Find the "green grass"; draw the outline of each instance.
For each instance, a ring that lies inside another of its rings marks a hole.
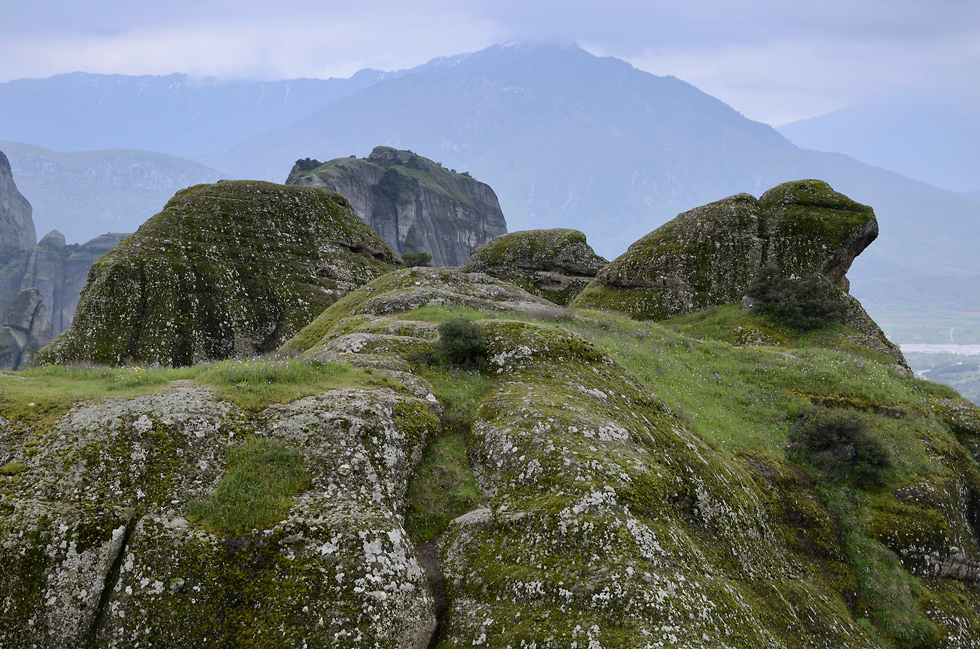
[[[173,380],[191,378],[200,370],[195,368],[169,369],[151,369],[134,366],[114,368],[69,368],[58,366],[48,366],[40,368],[33,368],[20,372],[0,372],[0,414],[15,424],[47,426],[54,422],[80,401],[112,397],[128,398],[156,392]]]
[[[449,308],[431,305],[427,305],[416,309],[405,312],[398,315],[398,319],[440,323],[460,318],[472,320],[485,319],[494,316],[489,316],[477,310],[461,305],[453,306]]]
[[[925,591],[920,581],[907,572],[898,556],[868,534],[862,514],[870,510],[863,493],[849,489],[817,486],[816,489],[827,506],[841,522],[845,530],[845,547],[854,573],[858,580],[860,595],[877,629],[899,647],[934,647],[939,635],[937,627],[923,616],[920,603]]]
[[[328,390],[342,388],[370,388],[388,387],[401,390],[403,386],[387,375],[338,363],[298,357],[273,356],[267,358],[233,359],[212,363],[202,368],[196,377],[197,381],[210,386],[222,397],[244,408],[258,410],[274,403],[282,403]]]
[[[278,441],[252,435],[243,444],[227,447],[227,469],[208,502],[192,501],[188,507],[188,519],[201,525],[212,532],[239,536],[254,529],[267,529],[284,519],[292,502],[291,497],[307,487],[309,480],[302,456]]]
[[[415,542],[428,542],[442,532],[453,519],[477,507],[482,497],[471,471],[467,454],[467,436],[472,426],[479,403],[493,388],[493,382],[474,371],[427,368],[420,372],[430,383],[443,408],[442,432],[429,446],[410,480],[406,494],[406,530]]]
[[[451,520],[477,507],[481,499],[481,493],[475,482],[468,463],[466,442],[464,436],[456,433],[447,433],[441,435],[431,442],[410,481],[406,495],[405,527],[410,537],[417,542],[428,542],[443,531]]]
[[[919,433],[908,426],[894,427],[888,417],[873,414],[893,407],[914,413],[930,412],[927,383],[903,375],[891,367],[838,351],[811,347],[738,347],[718,340],[696,340],[686,335],[654,323],[641,323],[617,315],[583,310],[580,317],[561,324],[603,348],[667,404],[689,429],[717,449],[730,455],[755,449],[784,458],[791,418],[813,399],[826,399],[870,412],[872,431],[885,435],[890,446],[903,447],[903,464],[895,470],[900,476],[922,468],[927,461],[922,443],[915,440]],[[726,320],[726,309],[718,309],[693,331],[704,336],[710,330],[727,332],[731,325],[752,324],[735,310],[733,318]],[[944,434],[933,429],[929,434]]]
[[[0,415],[17,425],[48,428],[72,407],[82,401],[110,398],[129,398],[161,392],[173,381],[193,379],[212,388],[220,399],[226,399],[244,408],[257,409],[331,389],[355,387],[369,389],[384,387],[401,390],[404,386],[388,376],[369,369],[361,369],[337,363],[293,357],[270,356],[247,359],[235,359],[174,369],[131,366],[108,368],[65,367],[52,365],[18,372],[0,372]]]

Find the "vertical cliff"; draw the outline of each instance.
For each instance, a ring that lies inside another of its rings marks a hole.
[[[445,169],[438,163],[408,151],[401,151],[388,147],[376,147],[367,159],[341,158],[316,166],[297,163],[286,180],[286,185],[311,185],[335,191],[348,199],[357,215],[375,230],[390,247],[400,254],[411,251],[429,252],[436,266],[462,266],[468,263],[473,249],[506,232],[506,223],[495,194],[489,186],[472,178],[467,174]]]
[[[0,250],[7,248],[18,250],[28,250],[36,243],[36,237],[32,215],[32,209],[30,203],[21,195],[14,182],[9,162],[5,154],[0,151]]]

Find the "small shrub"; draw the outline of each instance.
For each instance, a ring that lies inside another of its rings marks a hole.
[[[745,293],[755,302],[755,310],[770,317],[779,324],[802,331],[816,329],[842,320],[846,313],[846,306],[838,300],[833,287],[822,277],[815,273],[803,278],[791,278],[780,275],[774,267],[762,268]]]
[[[303,159],[298,159],[295,164],[298,171],[309,171],[318,167],[322,164],[320,161],[308,157]]]
[[[455,318],[441,323],[438,328],[439,339],[434,348],[434,355],[436,359],[448,365],[456,367],[476,366],[486,356],[487,348],[487,343],[479,326],[472,321],[464,318]]]
[[[888,451],[880,440],[870,434],[866,422],[856,413],[837,409],[811,408],[793,423],[790,433],[790,451],[817,468],[825,479],[838,483],[853,480],[859,487],[881,486],[887,483],[887,471],[892,465]]]
[[[430,253],[422,251],[413,251],[406,251],[402,256],[403,261],[407,267],[430,267],[433,258]]]

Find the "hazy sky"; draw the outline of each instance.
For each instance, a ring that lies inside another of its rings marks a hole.
[[[541,2],[534,0],[283,0],[171,0],[147,3],[132,0],[44,1],[0,0],[0,81],[76,71],[133,74],[185,73],[223,78],[271,79],[346,76],[364,67],[386,70],[409,68],[435,57],[475,51],[494,44],[517,41],[575,42],[592,53],[623,58],[639,68],[660,75],[674,75],[725,101],[748,117],[776,125],[882,95],[909,94],[953,99],[964,110],[980,112],[980,0],[624,0]]]

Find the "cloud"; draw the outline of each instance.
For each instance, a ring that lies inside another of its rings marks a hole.
[[[415,66],[435,57],[478,50],[495,43],[525,40],[576,42],[593,53],[620,57],[649,72],[675,75],[726,101],[750,117],[774,123],[813,115],[874,95],[922,84],[941,93],[980,94],[972,79],[980,65],[980,4],[972,0],[824,0],[817,2],[794,0],[606,0],[567,0],[559,6],[540,0],[419,0],[413,3],[390,0],[296,0],[278,5],[252,0],[169,0],[165,3],[100,0],[83,3],[54,0],[43,3],[10,3],[0,27],[0,81],[74,71],[135,74],[185,73],[223,78],[274,79],[307,76],[347,76],[364,67],[392,70]]]

